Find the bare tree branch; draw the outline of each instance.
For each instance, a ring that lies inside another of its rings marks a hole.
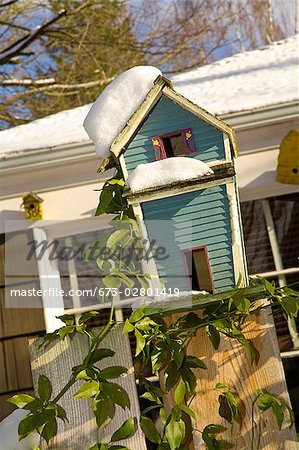
[[[43,34],[48,27],[59,20],[63,16],[66,14],[66,10],[62,10],[59,14],[52,19],[44,24],[40,26],[35,28],[33,31],[17,40],[11,44],[5,49],[0,53],[0,63],[1,65],[9,63],[15,57],[20,55],[22,51],[26,48],[40,36]]]

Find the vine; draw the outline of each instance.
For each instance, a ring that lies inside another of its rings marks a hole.
[[[118,442],[133,436],[139,426],[148,440],[159,450],[187,450],[193,434],[199,433],[208,450],[231,448],[230,444],[220,437],[227,428],[217,424],[208,424],[202,431],[194,428],[195,415],[192,409],[192,400],[201,392],[196,392],[196,377],[193,370],[207,370],[206,362],[187,353],[188,344],[199,330],[203,329],[217,352],[222,335],[240,343],[248,355],[252,364],[258,363],[258,351],[242,331],[242,327],[249,316],[266,307],[272,306],[273,312],[282,311],[286,318],[298,316],[299,306],[299,293],[287,287],[277,288],[267,280],[261,279],[252,282],[251,287],[241,288],[239,281],[235,289],[221,294],[194,296],[194,311],[190,311],[190,306],[186,307],[185,313],[168,326],[163,319],[166,313],[176,312],[168,302],[169,309],[159,306],[144,306],[133,312],[123,325],[123,333],[134,333],[136,344],[135,360],[140,363],[139,384],[145,391],[141,397],[152,403],[141,414],[140,418],[130,417],[113,433],[109,443],[96,442],[89,450],[124,450],[128,448]],[[132,258],[132,248],[139,257],[144,251],[140,230],[132,210],[123,197],[124,181],[119,171],[115,176],[106,182],[100,196],[100,201],[96,214],[111,213],[115,215],[111,223],[111,229],[101,234],[100,238],[85,249],[86,261],[94,260],[103,274],[103,285],[109,289],[109,296],[99,289],[99,300],[103,302],[112,301],[109,321],[101,331],[96,332],[89,325],[90,319],[98,315],[97,310],[83,314],[76,324],[75,317],[66,314],[59,317],[63,324],[61,328],[45,336],[43,345],[48,345],[57,338],[63,340],[79,333],[86,336],[89,342],[89,350],[81,364],[73,367],[68,383],[53,397],[51,381],[44,375],[39,375],[37,392],[35,396],[23,394],[13,396],[8,401],[29,412],[20,422],[18,430],[21,440],[35,431],[48,443],[57,433],[57,420],[67,421],[66,412],[58,402],[77,381],[83,382],[73,397],[93,399],[92,408],[99,430],[113,420],[117,408],[130,409],[130,400],[127,392],[117,383],[113,381],[126,373],[128,368],[112,365],[101,369],[101,361],[114,357],[112,349],[100,347],[102,340],[117,325],[114,319],[113,290],[125,286],[131,289],[136,285],[145,288],[149,286],[150,275],[144,274]],[[294,422],[294,416],[290,408],[283,400],[264,391],[258,391],[252,402],[252,426],[251,449],[259,449],[259,444],[256,439],[254,420],[257,410],[263,413],[270,408],[274,414],[280,430],[285,417],[285,410],[289,414],[288,419],[291,426]],[[235,391],[223,383],[218,383],[214,388],[219,394],[218,414],[230,424],[242,421],[242,406]],[[160,387],[152,384],[144,374],[145,367],[150,367],[153,374],[160,377]],[[175,404],[169,411],[163,405],[164,395],[172,395]],[[160,432],[150,415],[154,410],[158,410],[162,428]],[[105,252],[95,258],[94,247],[104,248]],[[257,301],[263,299],[263,304]]]

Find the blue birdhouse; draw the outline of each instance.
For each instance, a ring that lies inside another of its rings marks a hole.
[[[176,92],[168,79],[160,75],[156,79],[143,100],[110,146],[110,157],[104,161],[103,165],[118,159],[127,185],[125,196],[134,209],[135,215],[144,221],[170,221],[174,226],[174,231],[171,235],[176,252],[174,257],[162,261],[156,260],[156,269],[167,287],[175,287],[177,282],[172,279],[172,273],[184,273],[191,290],[215,293],[233,288],[241,274],[244,285],[248,282],[235,171],[235,158],[237,154],[235,134],[232,128],[224,122]],[[149,225],[146,230],[150,239],[156,234]]]

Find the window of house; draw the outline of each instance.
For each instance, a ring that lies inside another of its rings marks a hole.
[[[208,249],[204,246],[184,251],[185,263],[187,276],[189,280],[189,285],[192,290],[199,291],[206,291],[210,293],[214,293],[214,288],[210,264],[207,250]]]
[[[272,281],[278,286],[283,286],[288,285],[297,290],[299,289],[298,277],[299,273],[299,229],[298,225],[299,205],[299,196],[297,193],[245,202],[241,204],[244,233],[248,269],[250,276],[255,276],[259,275]],[[289,320],[288,323],[282,314],[274,317],[281,352],[289,351],[293,348],[299,348],[299,322],[294,320]]]
[[[152,143],[156,160],[166,159],[167,158],[184,156],[188,154],[196,151],[196,148],[193,134],[191,128],[179,130],[158,136],[154,136],[152,139]]]

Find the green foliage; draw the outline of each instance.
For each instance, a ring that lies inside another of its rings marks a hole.
[[[276,418],[278,426],[280,430],[284,421],[284,411],[287,410],[289,415],[289,422],[291,427],[295,420],[293,412],[289,406],[285,401],[281,399],[276,396],[274,396],[262,391],[260,391],[255,401],[260,411],[263,413],[271,408],[272,411]]]
[[[226,429],[226,428],[220,425],[214,424],[208,424],[204,429],[202,433],[202,437],[204,442],[205,443],[208,450],[220,450],[227,449],[229,444],[225,441],[216,437],[219,433],[220,434],[227,430]]]

